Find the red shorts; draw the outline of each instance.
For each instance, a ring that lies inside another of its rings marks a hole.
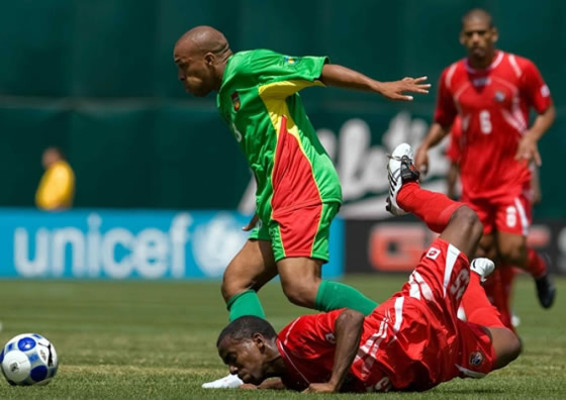
[[[524,191],[518,196],[489,199],[468,199],[463,196],[462,201],[475,211],[480,219],[484,227],[484,234],[488,234],[494,231],[506,232],[519,235],[526,236],[532,220],[532,205],[529,197]]]
[[[284,212],[276,212],[267,224],[262,224],[251,233],[250,239],[266,240],[271,242],[275,261],[290,257],[306,257],[319,259],[326,263],[329,259],[330,225],[340,208],[340,203],[336,202],[318,204]]]

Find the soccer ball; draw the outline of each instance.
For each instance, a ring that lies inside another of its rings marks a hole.
[[[58,366],[58,358],[54,347],[49,340],[38,334],[34,333],[19,334],[6,343],[0,354],[0,359],[2,372],[7,380],[12,385],[32,385],[39,384],[43,385],[49,383],[56,374]]]

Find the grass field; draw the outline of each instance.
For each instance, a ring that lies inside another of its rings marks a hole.
[[[173,282],[68,282],[0,281],[1,323],[0,342],[4,343],[14,335],[25,332],[36,332],[44,335],[54,343],[60,358],[59,372],[53,382],[44,387],[13,387],[1,378],[0,385],[0,399],[223,399],[308,398],[321,395],[306,395],[287,392],[265,392],[234,390],[204,390],[200,388],[202,382],[223,376],[227,371],[216,354],[214,345],[218,332],[226,324],[227,314],[220,296],[218,282],[191,283]],[[553,309],[544,312],[535,300],[533,283],[521,276],[516,287],[515,309],[522,321],[519,332],[524,344],[524,352],[516,362],[482,380],[454,380],[423,394],[393,393],[378,396],[390,398],[479,399],[552,399],[566,399],[566,279],[557,281],[559,295]],[[261,296],[269,318],[278,330],[304,310],[289,304],[282,295],[279,285],[275,282],[262,290]],[[378,300],[382,300],[399,288],[405,278],[400,276],[356,276],[345,280]],[[350,395],[345,394],[332,397],[337,399],[372,398],[377,394]]]

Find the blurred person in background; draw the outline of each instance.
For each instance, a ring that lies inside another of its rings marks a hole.
[[[35,198],[36,204],[39,209],[53,211],[68,209],[72,207],[75,190],[75,176],[73,171],[60,148],[52,146],[45,149],[42,156],[42,164],[45,170],[38,187]]]
[[[185,33],[176,43],[173,54],[179,79],[187,91],[201,98],[213,91],[217,92],[217,106],[222,117],[228,125],[244,154],[257,182],[256,199],[256,215],[244,230],[253,230],[248,241],[229,264],[224,272],[221,291],[228,308],[230,321],[248,315],[266,318],[256,292],[278,274],[284,294],[293,304],[325,311],[347,307],[369,315],[378,304],[351,287],[337,282],[321,279],[322,267],[328,261],[330,224],[338,212],[342,201],[341,188],[337,172],[309,120],[298,91],[315,86],[334,86],[377,93],[391,100],[413,100],[404,92],[429,93],[426,78],[407,78],[393,82],[379,82],[349,68],[330,64],[327,57],[293,57],[262,49],[233,53],[224,35],[213,27],[199,26]],[[242,382],[233,375],[202,386],[208,388],[236,387]]]
[[[448,133],[456,117],[460,116],[462,132],[459,163],[462,188],[462,201],[467,204],[479,215],[484,227],[484,233],[478,250],[496,261],[498,265],[516,266],[528,272],[535,280],[539,303],[545,308],[551,307],[555,297],[555,287],[549,275],[547,263],[534,249],[527,247],[526,240],[532,213],[531,171],[529,165],[534,162],[538,167],[542,163],[537,144],[555,120],[555,111],[549,90],[536,66],[528,59],[496,49],[498,32],[489,13],[481,9],[473,9],[463,17],[460,42],[467,49],[468,57],[449,65],[441,75],[434,121],[427,136],[417,152],[415,160],[416,167],[422,172],[426,172],[428,165],[428,149],[438,144]],[[508,282],[502,282],[489,296],[495,300],[495,304],[509,304]],[[499,310],[509,325],[511,320],[510,310],[502,306]],[[538,115],[532,125],[528,126],[529,112],[533,108]],[[505,274],[510,281],[514,274]]]
[[[520,318],[512,312],[512,299],[514,279],[518,271],[515,267],[510,266],[503,264],[492,273],[487,281],[483,285],[490,300],[499,310],[508,310],[502,313],[502,318],[507,326],[517,327],[520,323]],[[459,167],[462,142],[462,133],[461,120],[458,115],[453,123],[449,133],[449,142],[446,152],[446,156],[450,163],[448,172],[446,176],[447,189],[446,190],[447,196],[455,200],[460,198],[461,190],[459,186]],[[539,178],[539,168],[533,163],[531,163],[531,188],[532,204],[536,205],[540,203],[542,199],[542,195]],[[486,252],[492,254],[497,252],[494,249]],[[494,293],[498,293],[502,294],[494,297]]]

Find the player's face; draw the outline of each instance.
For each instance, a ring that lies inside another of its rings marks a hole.
[[[229,370],[231,374],[237,374],[240,379],[246,383],[259,384],[265,380],[263,369],[263,354],[260,343],[253,339],[247,339],[236,341],[227,336],[218,346],[218,352],[225,364],[229,366]]]
[[[176,45],[174,53],[174,60],[178,70],[178,78],[184,86],[185,90],[194,95],[200,97],[204,97],[214,89],[212,69],[206,61],[204,56],[195,46],[181,45]]]
[[[475,18],[467,21],[463,24],[462,32],[460,34],[460,43],[465,46],[468,52],[469,57],[477,59],[483,59],[491,55],[494,47],[494,44],[497,40],[497,30],[489,25],[489,21],[482,19]]]

